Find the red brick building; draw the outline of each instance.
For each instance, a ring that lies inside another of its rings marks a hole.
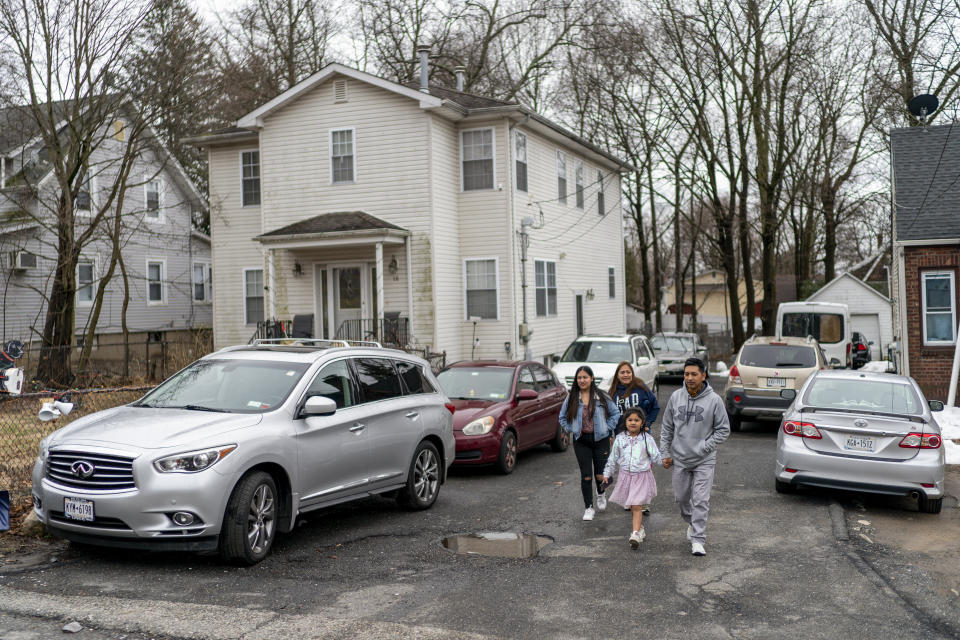
[[[952,364],[957,341],[960,300],[958,293],[960,281],[960,131],[952,132],[953,125],[891,130],[893,265],[894,332],[899,337],[901,349],[900,371],[915,378],[929,399],[947,400]]]

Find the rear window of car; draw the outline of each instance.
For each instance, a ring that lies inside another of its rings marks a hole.
[[[839,314],[804,312],[784,313],[780,335],[791,337],[801,337],[812,336],[822,344],[831,344],[841,342],[844,338],[845,329],[843,316]]]
[[[585,340],[572,343],[561,357],[561,362],[594,362],[617,363],[623,361],[633,361],[632,350],[629,342],[601,341],[592,341]]]
[[[813,347],[803,346],[762,344],[764,345],[745,345],[742,349],[739,361],[741,365],[746,366],[770,368],[811,368],[817,366],[816,352]]]
[[[910,385],[897,382],[865,379],[848,380],[826,377],[816,377],[809,386],[804,396],[803,404],[820,408],[872,411],[905,415],[918,415],[923,413],[921,402],[914,390]]]

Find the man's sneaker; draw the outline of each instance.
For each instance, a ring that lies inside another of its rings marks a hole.
[[[692,540],[693,530],[692,525],[688,525],[686,536],[688,540]]]
[[[635,550],[639,548],[640,544],[645,538],[645,532],[643,528],[639,530],[633,532],[629,539],[630,547]]]
[[[706,552],[703,543],[693,542],[691,547],[691,551],[692,555],[697,556],[705,556]]]
[[[584,512],[582,519],[585,521],[591,521],[594,519],[595,513],[594,509],[591,507],[587,507]]]
[[[607,504],[607,497],[603,494],[598,494],[596,502],[597,510],[601,512],[605,511]]]

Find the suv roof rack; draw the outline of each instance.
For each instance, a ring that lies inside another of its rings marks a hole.
[[[383,348],[381,343],[374,341],[348,340],[340,339],[335,340],[307,338],[274,338],[270,339],[256,339],[250,344],[227,347],[222,350],[238,350],[247,348],[268,347],[304,347],[316,349],[354,347]]]

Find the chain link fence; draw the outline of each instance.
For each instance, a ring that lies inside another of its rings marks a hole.
[[[31,473],[38,454],[40,441],[49,434],[83,416],[132,402],[143,396],[152,386],[118,388],[75,390],[70,391],[68,400],[74,404],[73,410],[67,415],[48,422],[40,421],[38,414],[44,402],[52,401],[55,397],[53,392],[25,393],[19,396],[0,395],[0,490],[9,490],[12,504],[31,496]]]

